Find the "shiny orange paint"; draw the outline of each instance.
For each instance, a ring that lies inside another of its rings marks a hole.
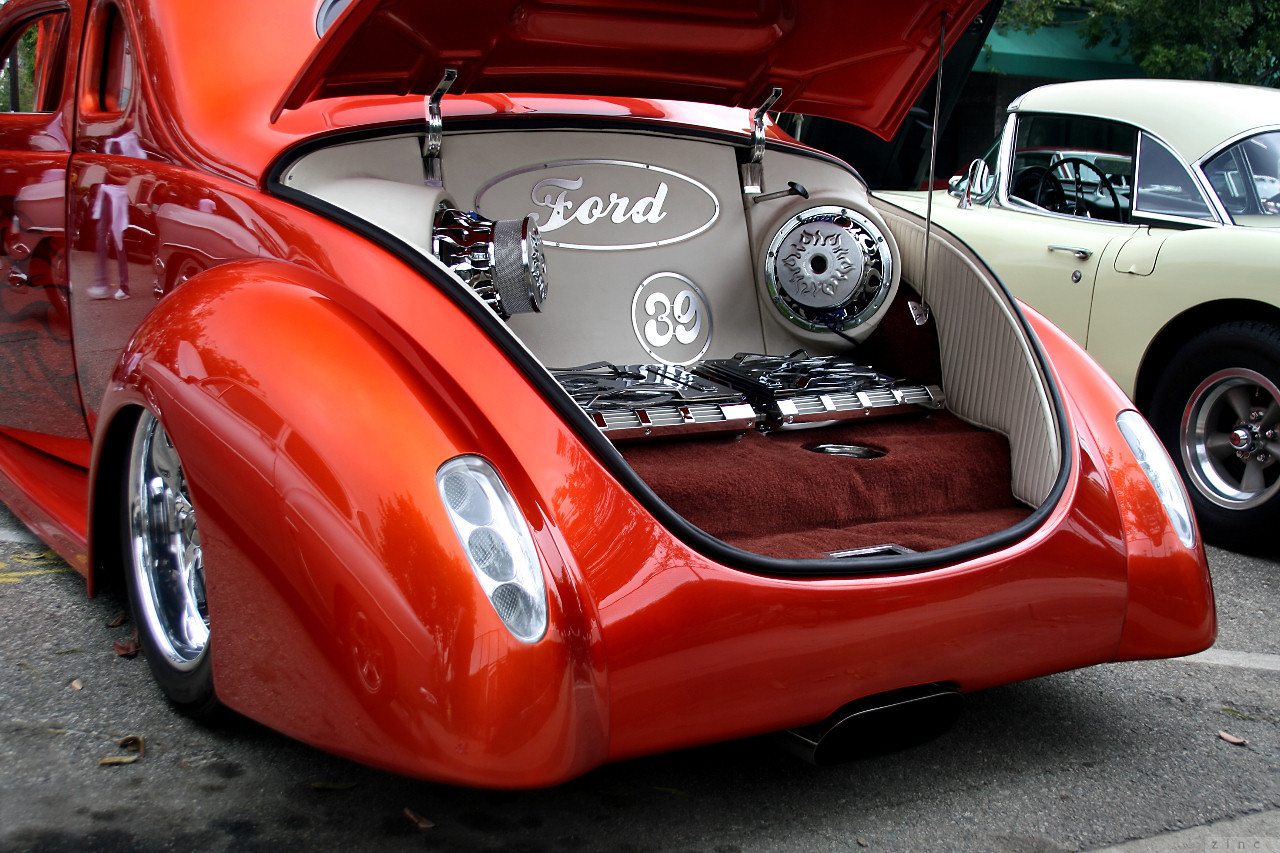
[[[1075,342],[1033,309],[1023,306],[1050,358],[1050,362],[1064,387],[1090,387],[1091,394],[1071,394],[1072,407],[1081,412],[1081,422],[1090,424],[1087,433],[1098,446],[1097,453],[1113,485],[1113,494],[1123,522],[1124,548],[1128,556],[1128,599],[1122,640],[1114,659],[1127,660],[1191,654],[1211,645],[1216,634],[1216,618],[1211,580],[1202,548],[1184,549],[1168,522],[1158,497],[1134,460],[1116,424],[1115,413],[1134,406],[1109,377],[1098,377],[1098,367]]]
[[[320,99],[383,94],[432,94],[446,65],[456,72],[455,90],[475,93],[520,91],[623,96],[645,95],[747,108],[759,107],[776,90],[776,110],[836,118],[889,139],[937,68],[943,29],[949,29],[951,45],[987,4],[981,0],[934,0],[904,5],[852,0],[806,0],[802,10],[780,0],[731,3],[690,1],[656,10],[628,4],[597,4],[589,13],[554,2],[531,0],[491,0],[481,6],[430,5],[410,0],[358,0],[333,23],[271,115]],[[854,23],[875,20],[874,27]]]
[[[491,441],[467,425],[484,422],[437,366],[398,353],[386,324],[347,309],[329,281],[285,265],[254,262],[226,265],[178,289],[137,333],[137,369],[119,377],[123,387],[108,393],[103,418],[130,404],[146,403],[166,414],[200,506],[203,547],[210,566],[210,618],[220,626],[214,654],[215,682],[224,702],[282,731],[361,760],[420,775],[440,766],[451,781],[474,782],[511,772],[514,785],[574,776],[603,759],[606,747],[602,668],[591,660],[600,647],[577,639],[591,634],[569,576],[535,504],[524,508],[553,579],[552,629],[545,640],[531,647],[513,640],[478,592],[434,489],[435,469],[460,452],[494,452]],[[291,369],[279,371],[281,351],[290,353]]]
[[[313,8],[303,3],[260,3],[235,1],[203,9],[182,4],[153,3],[138,18],[139,62],[172,53],[184,57],[181,66],[148,76],[147,87],[153,102],[163,108],[155,113],[156,131],[181,140],[181,145],[165,151],[184,164],[247,183],[257,183],[273,159],[288,146],[312,135],[341,128],[423,118],[422,97],[363,96],[313,102],[270,121],[270,113],[315,44]],[[561,115],[633,116],[692,126],[709,126],[739,132],[748,128],[742,111],[699,104],[591,95],[519,96],[477,94],[445,97],[444,116]],[[286,33],[290,36],[272,40],[272,50],[259,50],[258,33]],[[231,52],[241,58],[236,63],[225,62]]]
[[[1182,548],[1114,423],[1127,401],[1081,351],[1038,316],[1030,317],[1063,390],[1072,441],[1071,477],[1051,516],[1025,540],[991,555],[924,571],[859,578],[771,579],[705,557],[662,526],[474,319],[436,284],[389,252],[342,226],[262,192],[265,170],[287,145],[336,127],[417,117],[418,99],[374,97],[312,103],[269,123],[270,110],[314,45],[313,4],[230,1],[221,4],[119,3],[142,74],[125,110],[90,102],[73,128],[75,86],[65,86],[57,113],[40,117],[39,132],[67,139],[65,259],[78,390],[93,443],[16,426],[0,429],[0,495],[92,580],[118,562],[121,439],[141,405],[159,413],[188,470],[207,562],[215,685],[226,704],[295,738],[399,773],[500,788],[554,784],[609,760],[811,723],[852,699],[907,685],[947,680],[965,691],[1109,660],[1194,653],[1214,638],[1212,598],[1202,550]],[[435,490],[438,466],[462,453],[483,455],[500,472],[529,524],[551,590],[549,635],[534,646],[513,641],[481,596]],[[745,131],[743,112],[647,100],[485,95],[452,99],[445,115],[596,114]],[[60,5],[12,0],[0,15],[0,26]],[[118,243],[101,218],[108,202],[127,225]],[[72,33],[104,11],[71,3]],[[235,46],[262,33],[282,33],[269,51]],[[24,143],[0,134],[4,155]],[[66,79],[80,79],[71,49]]]

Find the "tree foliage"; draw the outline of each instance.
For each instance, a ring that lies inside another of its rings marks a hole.
[[[1095,0],[1085,5],[1057,0],[1007,0],[996,26],[1000,28],[1031,31],[1056,22],[1079,21],[1081,35],[1088,47],[1108,42],[1133,60],[1148,76],[1210,80],[1280,86],[1280,0]]]
[[[1009,30],[1032,32],[1042,27],[1062,22],[1064,20],[1079,20],[1088,15],[1088,10],[1076,4],[1066,3],[1059,0],[1005,0],[995,23],[996,29],[1002,32]]]

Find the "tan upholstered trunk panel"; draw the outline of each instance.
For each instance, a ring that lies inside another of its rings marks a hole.
[[[1048,497],[1062,464],[1055,411],[1048,397],[1040,366],[1004,292],[968,249],[946,231],[932,229],[928,279],[923,290],[938,330],[944,382],[949,410],[972,423],[1003,433],[1010,441],[1012,456],[1012,486],[1015,497],[1037,507]],[[902,249],[903,281],[915,288],[923,277],[924,221],[884,202],[878,206]]]

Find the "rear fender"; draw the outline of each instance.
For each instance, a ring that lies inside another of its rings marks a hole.
[[[1061,387],[1068,389],[1072,407],[1081,413],[1075,423],[1092,425],[1089,441],[1110,483],[1119,514],[1128,568],[1128,592],[1124,626],[1115,659],[1124,660],[1172,657],[1196,653],[1211,645],[1217,633],[1213,592],[1201,538],[1197,529],[1195,547],[1187,548],[1180,541],[1157,494],[1120,431],[1116,419],[1120,411],[1135,408],[1121,390],[1078,345],[1040,315],[1024,305],[1024,309],[1050,356]]]
[[[608,752],[605,676],[594,612],[543,508],[547,506],[502,442],[498,428],[480,415],[461,388],[391,324],[321,276],[280,262],[258,261],[224,265],[192,278],[162,300],[131,341],[105,397],[95,467],[108,481],[137,406],[145,405],[158,414],[183,460],[197,513],[206,570],[214,681],[220,699],[234,709],[301,740],[390,770],[458,782],[528,786],[560,781],[599,763]],[[438,466],[462,452],[488,456],[502,475],[530,526],[548,580],[550,624],[546,637],[532,646],[515,640],[496,616],[465,559],[435,487]],[[95,532],[111,525],[111,486],[95,488]]]

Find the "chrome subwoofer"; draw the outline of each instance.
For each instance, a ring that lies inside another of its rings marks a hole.
[[[887,304],[893,281],[893,257],[885,235],[873,221],[858,212],[839,206],[818,206],[802,211],[784,223],[770,242],[765,258],[765,280],[770,299],[788,321],[809,331],[848,331],[870,320]]]

